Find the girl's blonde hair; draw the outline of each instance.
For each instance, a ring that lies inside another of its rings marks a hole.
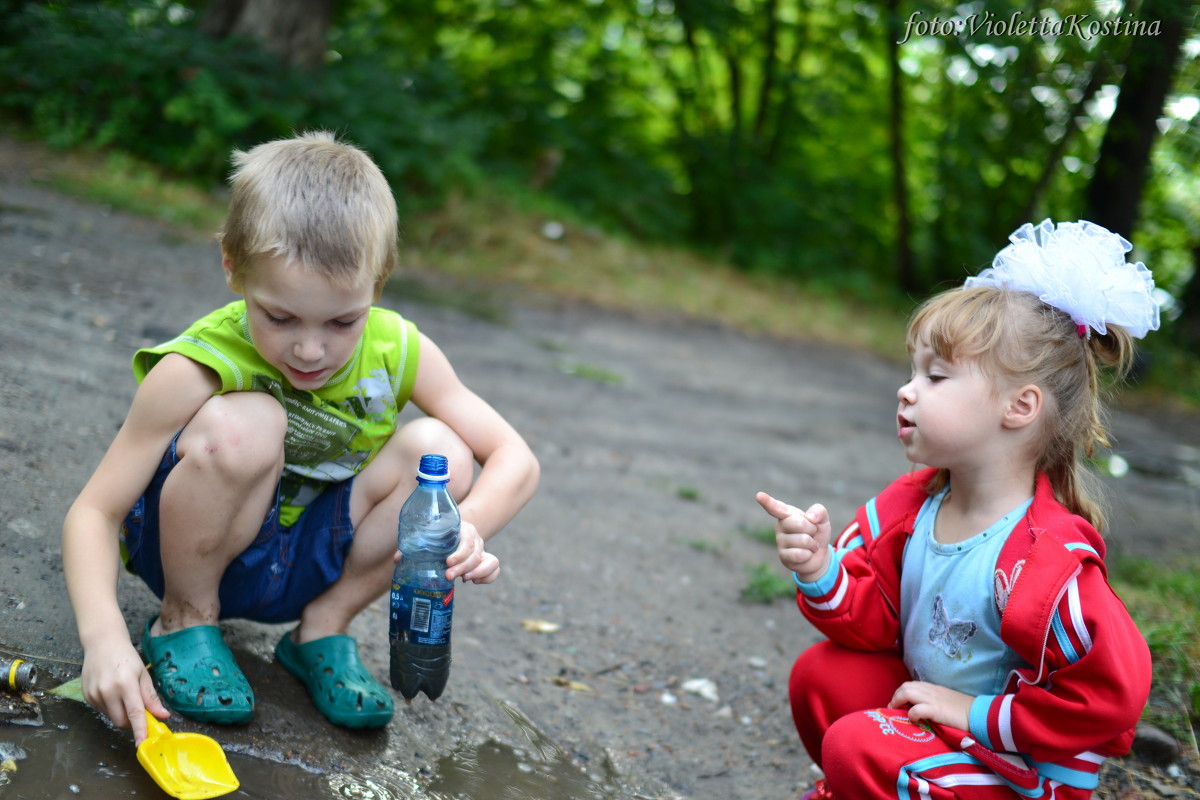
[[[272,141],[233,155],[234,169],[230,178],[232,193],[229,211],[219,238],[232,267],[233,286],[237,291],[255,256],[274,255],[323,275],[339,287],[356,283],[365,274],[373,280],[377,299],[398,260],[398,216],[394,197],[382,172],[366,153],[353,145],[338,141],[330,132],[310,132],[288,139]]]
[[[1042,389],[1044,398],[1036,458],[1036,471],[1046,473],[1059,501],[1102,531],[1105,520],[1100,487],[1082,461],[1098,448],[1110,446],[1100,395],[1100,368],[1111,367],[1123,378],[1132,362],[1134,343],[1129,333],[1119,326],[1107,325],[1107,333],[1084,336],[1068,314],[1043,303],[1034,294],[989,286],[951,290],[932,297],[917,309],[908,326],[907,347],[911,355],[918,339],[927,343],[938,357],[951,361],[973,360],[988,375],[1014,386],[1033,384]],[[934,493],[945,486],[950,477],[945,469],[939,470],[927,488]]]

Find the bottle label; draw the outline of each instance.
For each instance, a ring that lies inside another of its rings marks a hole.
[[[449,644],[450,638],[454,599],[454,588],[452,584],[446,589],[421,588],[393,583],[391,594],[391,631],[393,636],[404,636],[413,644],[438,646]]]

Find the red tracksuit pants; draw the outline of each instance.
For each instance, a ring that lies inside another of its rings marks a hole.
[[[886,708],[897,686],[911,678],[899,655],[890,652],[865,653],[824,641],[806,650],[795,662],[788,682],[794,724],[809,755],[823,770],[836,800],[951,800],[1009,800],[1031,798],[1054,800],[1087,800],[1092,792],[1044,780],[1038,787],[1018,793],[982,763],[909,720],[902,710]]]

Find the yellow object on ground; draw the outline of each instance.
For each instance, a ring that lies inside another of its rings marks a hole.
[[[159,786],[170,795],[181,800],[203,800],[227,794],[241,786],[230,766],[220,745],[212,738],[196,733],[173,733],[160,721],[147,711],[148,736],[137,748],[137,759]]]

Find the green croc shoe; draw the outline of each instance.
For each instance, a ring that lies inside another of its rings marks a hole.
[[[151,625],[157,617],[152,617],[146,625],[142,640],[142,651],[149,662],[151,675],[163,701],[184,716],[203,722],[222,724],[248,723],[253,716],[254,700],[252,689],[223,639],[219,627],[208,625],[191,627],[156,637],[150,635]]]
[[[292,633],[283,636],[275,648],[276,659],[290,673],[303,683],[318,710],[334,724],[351,728],[371,728],[384,726],[392,719],[394,707],[392,697],[371,675],[361,661],[355,640],[346,635],[333,635],[299,645],[292,640]]]

